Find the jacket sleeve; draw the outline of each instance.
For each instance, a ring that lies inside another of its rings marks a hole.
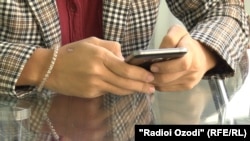
[[[23,69],[25,64],[32,54],[36,48],[37,47],[33,45],[21,44],[16,44],[8,42],[5,42],[1,41],[0,44],[0,94],[5,94],[17,97],[19,97],[19,95],[17,94],[15,85]]]
[[[244,9],[244,3],[240,0],[181,0],[166,0],[167,3],[171,11],[179,20],[183,22],[193,38],[199,41],[205,45],[210,51],[214,53],[217,58],[218,62],[216,67],[211,70],[207,72],[205,77],[218,76],[224,77],[229,76],[233,76],[237,67],[240,62],[249,42],[249,26],[247,20],[248,16]]]
[[[46,0],[44,1],[1,1],[0,4],[0,95],[10,95],[16,97],[21,97],[32,91],[29,91],[35,87],[32,86],[16,86],[16,83],[25,65],[35,50],[35,49],[39,47],[48,48],[52,47],[55,43],[60,43],[61,37],[59,18],[58,12],[56,6],[56,1],[50,1]]]

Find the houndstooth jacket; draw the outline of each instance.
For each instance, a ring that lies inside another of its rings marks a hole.
[[[17,98],[26,97],[18,93],[18,88],[14,86],[23,69],[25,64],[35,50],[40,47],[48,48],[61,42],[59,18],[55,0],[0,0],[0,85],[1,103],[7,105],[16,105]],[[244,11],[243,4],[240,0],[165,0],[173,14],[183,22],[193,38],[198,40],[203,43],[216,55],[219,62],[217,66],[205,75],[209,77],[219,74],[222,76],[232,76],[237,68],[237,65],[240,61],[249,41],[249,26],[247,22],[247,15]],[[122,52],[125,57],[133,50],[144,49],[148,48],[154,29],[157,18],[158,8],[160,0],[103,0],[103,19],[104,39],[116,41],[120,42],[122,46]],[[49,110],[50,96],[50,91],[44,90],[44,96],[39,96],[32,94],[25,98],[34,103],[32,107],[34,113],[31,117],[31,128],[35,131],[39,129],[46,112]],[[116,103],[122,99],[127,99],[127,105],[119,111],[126,111],[124,117],[130,117],[133,113],[128,112],[131,108],[144,109],[139,113],[151,113],[148,107],[147,96],[139,94],[122,98],[111,95],[107,95],[105,100],[108,107],[115,107]],[[152,122],[150,118],[145,120],[144,114],[136,114],[135,119],[130,122],[139,123],[147,123]],[[121,120],[117,120],[114,115],[112,118],[112,124],[116,126],[120,125],[119,129],[126,130],[125,124]],[[117,137],[122,136],[114,127],[113,134],[117,133]],[[109,108],[112,110],[118,110],[114,108]]]

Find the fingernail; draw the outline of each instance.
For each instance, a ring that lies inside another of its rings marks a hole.
[[[151,72],[159,72],[159,68],[155,66],[153,66],[150,68]]]
[[[150,75],[148,76],[146,81],[148,82],[152,82],[154,80],[154,76],[152,75]]]
[[[149,88],[149,94],[151,94],[155,92],[155,86],[154,88],[153,86]]]

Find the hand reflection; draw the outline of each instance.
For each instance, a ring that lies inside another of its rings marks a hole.
[[[85,99],[74,97],[70,97],[62,95],[56,95],[53,99],[50,110],[48,114],[51,121],[56,131],[59,135],[61,140],[66,141],[110,141],[117,140],[128,141],[134,138],[134,124],[152,124],[153,117],[152,110],[150,105],[151,101],[148,95],[142,94],[135,94],[133,95],[124,96],[108,95],[92,99]],[[51,133],[49,126],[45,124],[42,131],[46,133]]]
[[[56,131],[59,135],[63,141],[101,141],[108,140],[106,134],[108,130],[108,124],[106,121],[108,116],[103,107],[103,97],[100,97],[92,99],[88,99],[66,96],[57,94],[53,99],[52,105],[48,115]],[[43,129],[47,132],[51,130],[45,125]]]
[[[169,93],[161,92],[157,93],[155,96],[154,102],[155,102],[157,106],[156,107],[158,111],[158,115],[155,117],[159,120],[156,122],[163,124],[197,124],[201,123],[201,119],[203,114],[204,114],[205,108],[207,108],[208,104],[212,99],[212,95],[209,89],[206,85],[200,84],[198,86],[189,91],[179,92],[173,92]]]
[[[56,95],[53,100],[50,110],[48,114],[57,133],[61,136],[63,141],[110,141],[114,133],[119,139],[124,138],[133,137],[133,133],[130,133],[136,123],[143,124],[149,124],[151,120],[150,107],[151,100],[158,103],[160,112],[160,122],[166,124],[199,124],[201,116],[209,100],[211,100],[211,94],[208,90],[198,87],[191,90],[193,91],[182,93],[163,93],[157,94],[150,100],[143,96],[127,97],[123,97],[116,101],[114,105],[109,105],[108,110],[104,108],[104,97],[100,97],[92,99],[85,99],[60,95]],[[51,132],[46,124],[43,129],[46,133]],[[113,122],[111,127],[109,120],[111,116]],[[118,133],[124,133],[125,136],[118,135]],[[140,118],[140,122],[136,121]],[[122,131],[124,127],[128,127]]]

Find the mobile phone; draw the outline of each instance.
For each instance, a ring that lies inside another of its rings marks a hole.
[[[158,62],[165,61],[177,58],[184,56],[187,52],[188,51],[187,48],[179,47],[177,48],[169,48],[153,49],[141,50],[133,51],[125,60],[127,63],[135,65],[140,66],[148,70],[150,69],[151,64]]]

